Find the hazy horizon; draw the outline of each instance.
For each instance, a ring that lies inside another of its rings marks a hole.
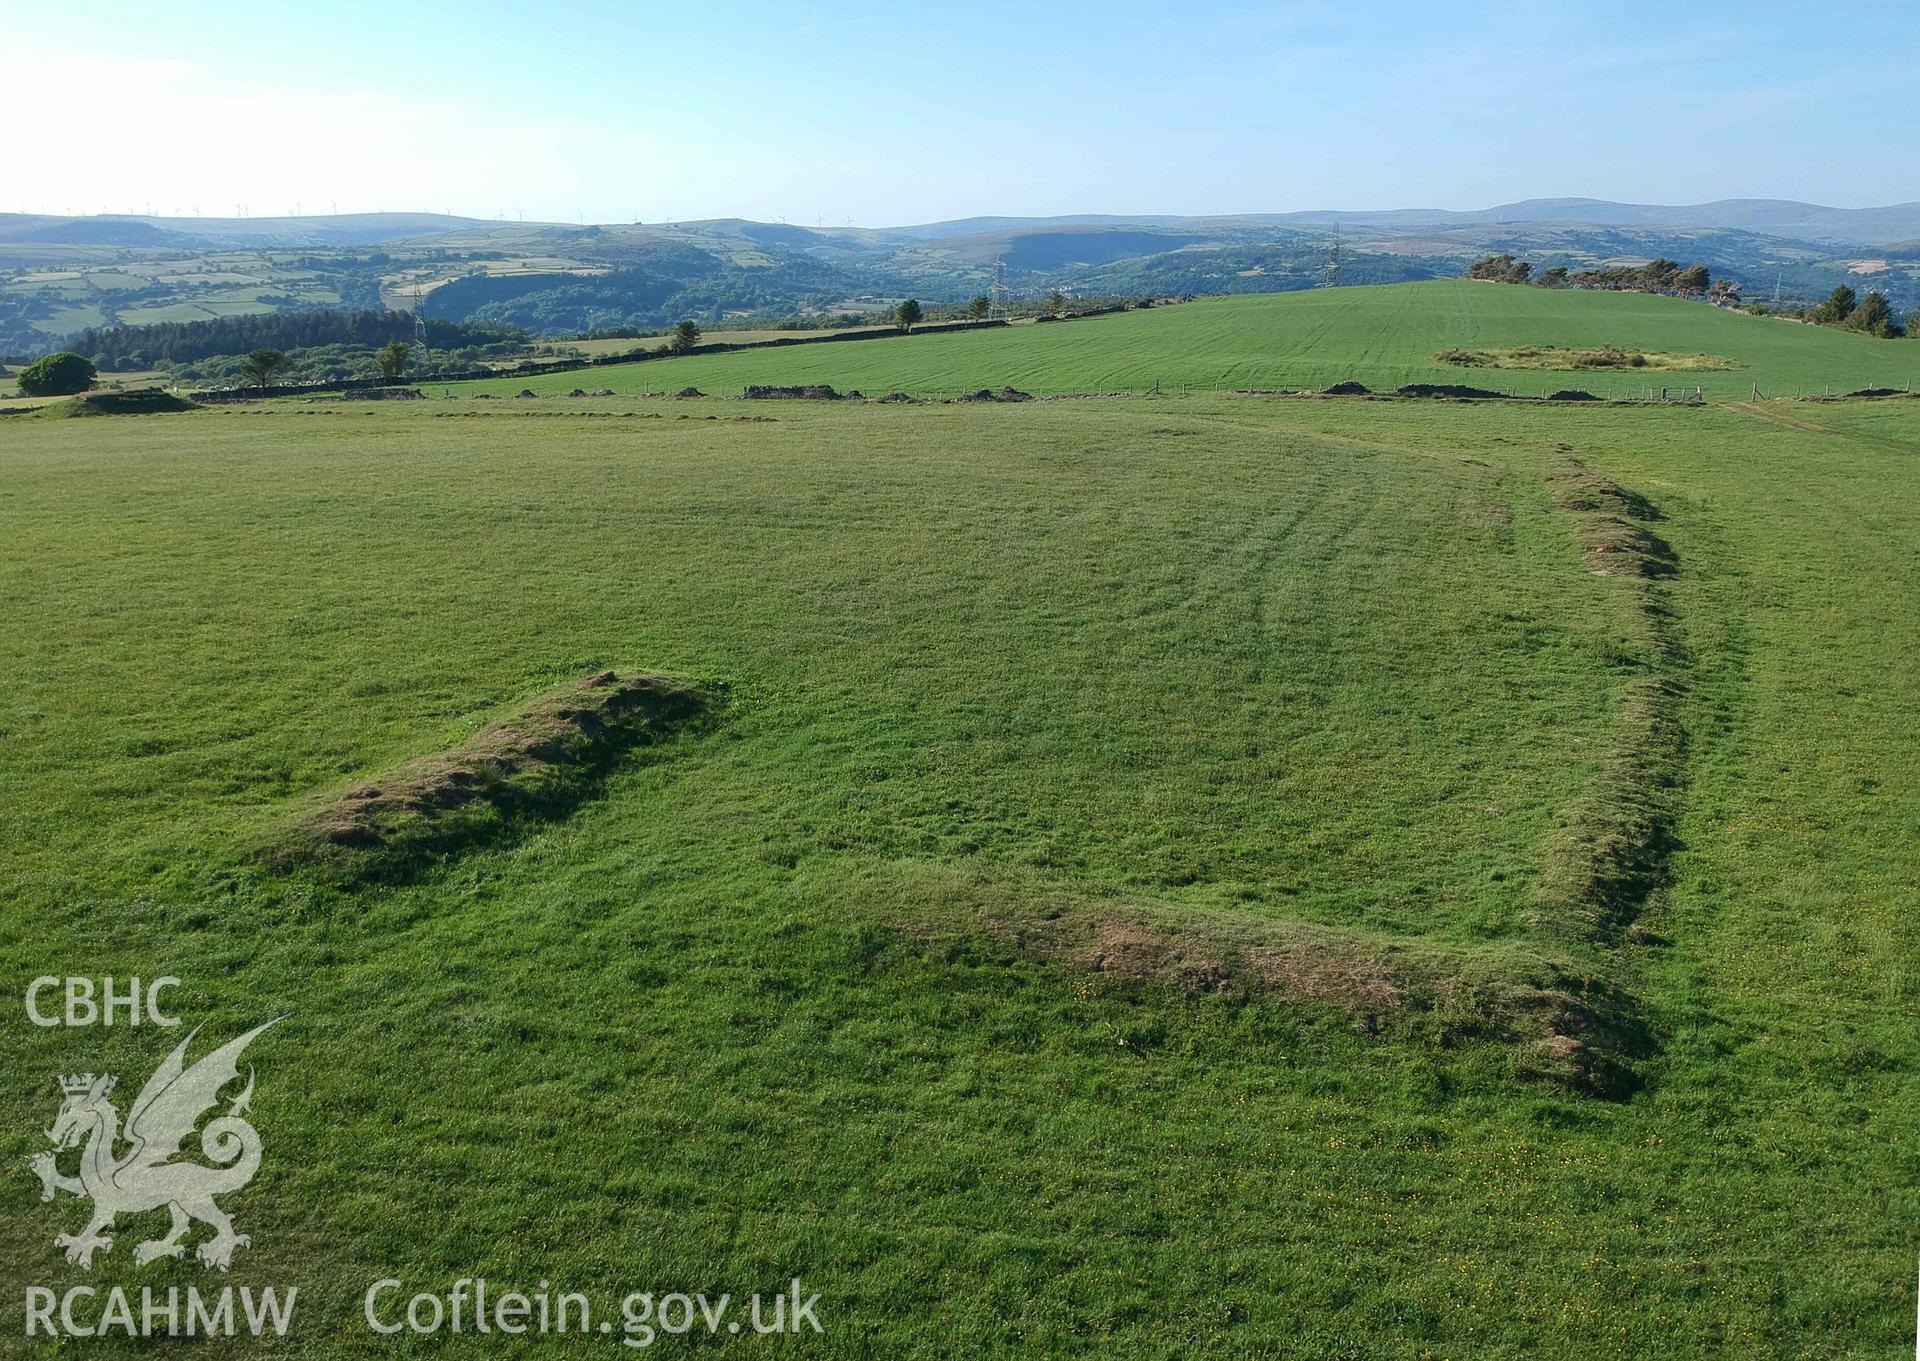
[[[1364,217],[1385,213],[1480,214],[1527,203],[1588,202],[1628,208],[1676,211],[1738,202],[1777,203],[1847,212],[1913,208],[1920,199],[1857,204],[1819,203],[1767,195],[1692,203],[1653,203],[1608,199],[1595,195],[1563,195],[1550,198],[1537,197],[1466,208],[1441,208],[1421,203],[1362,209],[1323,205],[1306,205],[1212,213],[1194,213],[1158,208],[1133,213],[1073,212],[1050,214],[1017,212],[971,212],[952,218],[925,221],[824,223],[825,230],[899,231],[957,222],[1111,220],[1122,223],[1159,219],[1182,221],[1315,215]],[[301,212],[169,212],[151,208],[105,209],[101,211],[54,212],[35,207],[0,207],[0,217],[19,215],[83,218],[154,220],[189,223],[196,221],[276,221],[389,216],[432,216],[504,225],[572,226],[581,223],[579,218],[492,217],[430,208],[413,208],[316,210],[303,204]],[[585,226],[692,225],[704,222],[745,221],[813,227],[784,217],[751,219],[728,215],[663,219],[650,222],[586,219]]]
[[[1600,31],[1569,6],[1512,3],[1436,25],[1427,8],[1397,1],[1357,13],[1200,2],[1176,15],[1144,5],[973,8],[963,20],[745,3],[720,25],[693,13],[633,13],[598,2],[556,12],[519,4],[423,4],[402,12],[356,4],[278,17],[270,32],[237,7],[194,3],[159,11],[111,0],[90,17],[90,40],[79,54],[58,15],[13,16],[0,76],[19,108],[58,110],[58,122],[10,147],[8,210],[64,215],[277,216],[420,210],[498,221],[685,221],[735,217],[816,226],[917,224],[980,216],[1193,215],[1423,208],[1464,212],[1528,198],[1584,197],[1647,205],[1768,197],[1850,208],[1908,201],[1920,167],[1920,112],[1895,97],[1920,30],[1920,14],[1891,4],[1854,7],[1844,23],[1812,25],[1788,6],[1625,7]]]

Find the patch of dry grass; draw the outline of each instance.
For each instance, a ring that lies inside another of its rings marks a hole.
[[[1463,367],[1549,371],[1593,371],[1702,372],[1728,370],[1742,367],[1730,359],[1710,354],[1654,351],[1610,345],[1579,347],[1529,345],[1478,349],[1452,348],[1434,354],[1437,363]]]

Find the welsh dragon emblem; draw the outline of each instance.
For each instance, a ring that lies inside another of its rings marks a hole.
[[[185,1256],[184,1240],[195,1220],[212,1227],[215,1236],[199,1245],[197,1255],[202,1264],[225,1272],[236,1248],[250,1246],[250,1237],[237,1233],[215,1199],[245,1187],[259,1171],[262,1143],[253,1125],[243,1117],[250,1107],[254,1083],[251,1068],[244,1087],[200,1133],[200,1152],[213,1166],[178,1159],[181,1146],[205,1114],[219,1103],[221,1090],[239,1077],[238,1059],[249,1043],[277,1021],[267,1022],[185,1067],[185,1054],[198,1029],[188,1035],[151,1076],[128,1111],[124,1131],[111,1097],[117,1078],[89,1073],[60,1077],[64,1100],[47,1135],[55,1150],[38,1154],[30,1162],[42,1185],[42,1201],[51,1201],[59,1190],[93,1200],[93,1215],[79,1234],[61,1234],[53,1240],[68,1262],[90,1270],[94,1254],[112,1250],[110,1230],[117,1216],[168,1208],[172,1224],[165,1236],[141,1243],[133,1250],[136,1264]],[[79,1176],[64,1176],[58,1170],[58,1153],[80,1146]]]

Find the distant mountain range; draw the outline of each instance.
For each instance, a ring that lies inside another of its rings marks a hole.
[[[1473,211],[1433,209],[1345,210],[1322,209],[1282,213],[1197,216],[1142,215],[1138,216],[1086,215],[1023,218],[983,217],[889,229],[888,233],[924,241],[1014,228],[1147,226],[1176,229],[1226,225],[1341,226],[1406,231],[1544,223],[1737,230],[1834,245],[1871,246],[1920,238],[1920,202],[1851,209],[1772,199],[1733,199],[1693,205],[1645,205],[1584,198],[1531,199]]]
[[[88,326],[147,324],[310,307],[423,307],[431,316],[506,322],[546,335],[625,326],[870,311],[905,296],[952,303],[986,290],[1001,264],[1015,293],[1032,296],[1058,288],[1075,296],[1286,291],[1333,283],[1331,242],[1342,241],[1339,283],[1376,283],[1458,275],[1479,254],[1507,251],[1574,268],[1667,256],[1742,282],[1751,297],[1812,300],[1842,282],[1883,290],[1902,312],[1920,307],[1920,202],[1850,210],[1783,200],[1740,199],[1674,207],[1570,198],[1530,200],[1483,209],[1308,210],[1272,214],[989,216],[895,227],[811,227],[733,219],[643,224],[508,223],[422,212],[246,218],[0,214],[0,354],[39,353]]]
[[[1141,214],[1137,215],[986,216],[895,227],[799,227],[717,219],[654,225],[693,228],[733,225],[776,227],[813,237],[855,237],[875,244],[931,241],[1025,229],[1138,227],[1190,231],[1272,226],[1365,228],[1404,231],[1551,223],[1622,227],[1711,229],[1749,232],[1829,245],[1876,246],[1920,240],[1920,201],[1876,207],[1840,208],[1780,199],[1729,199],[1691,205],[1649,205],[1585,198],[1530,199],[1469,211],[1417,208],[1378,210],[1316,210],[1216,215]],[[511,226],[582,230],[574,224],[505,222],[429,213],[366,213],[332,216],[236,218],[117,215],[70,217],[0,214],[0,240],[82,244],[163,244],[182,237],[195,244],[230,242],[283,245],[364,245],[408,237]]]
[[[493,226],[485,220],[428,213],[372,213],[289,217],[238,218],[113,215],[70,217],[23,214],[0,214],[0,243],[31,243],[65,245],[131,245],[197,247],[252,245],[333,247],[369,245],[400,238]]]

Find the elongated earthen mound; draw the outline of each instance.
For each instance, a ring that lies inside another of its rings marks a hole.
[[[57,417],[75,417],[166,414],[192,411],[196,409],[195,403],[160,389],[140,389],[127,391],[89,392],[73,398],[68,402],[47,410]]]
[[[282,870],[313,869],[328,877],[360,881],[394,877],[429,860],[504,836],[531,819],[560,815],[588,796],[622,752],[660,740],[709,716],[719,704],[717,688],[662,676],[605,671],[535,700],[518,712],[484,728],[461,746],[407,762],[352,789],[301,819],[268,852],[269,863]]]

